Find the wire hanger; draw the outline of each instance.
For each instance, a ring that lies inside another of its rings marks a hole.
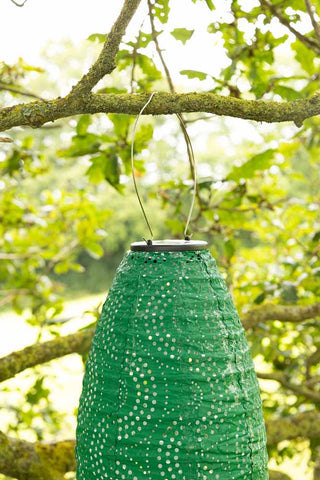
[[[192,167],[193,175],[193,190],[192,199],[184,230],[184,236],[186,240],[190,240],[190,236],[187,235],[189,226],[191,219],[195,203],[195,199],[197,192],[197,174],[196,163],[193,149],[191,141],[186,128],[185,123],[179,113],[175,114],[178,118],[185,136],[187,144],[187,151],[189,158],[190,163]],[[158,92],[153,92],[150,96],[148,100],[144,105],[140,111],[135,121],[132,134],[131,149],[131,159],[132,175],[135,192],[145,221],[151,235],[151,239],[146,242],[151,245],[154,235],[139,193],[135,175],[134,162],[134,142],[138,123],[140,118],[144,111],[151,102],[154,96]]]

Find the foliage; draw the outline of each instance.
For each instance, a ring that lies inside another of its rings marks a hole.
[[[1,221],[0,305],[25,315],[26,321],[36,328],[38,341],[61,335],[64,295],[74,291],[73,285],[101,260],[100,265],[112,269],[134,236],[144,229],[129,183],[131,172],[131,139],[134,117],[125,114],[85,115],[62,121],[57,129],[24,130],[12,132],[13,143],[5,143],[0,157],[1,177],[0,217]],[[202,136],[208,148],[197,151],[199,176],[196,206],[190,228],[196,237],[207,239],[228,282],[239,311],[244,314],[254,307],[267,305],[304,306],[317,304],[320,296],[320,182],[318,162],[320,152],[319,117],[306,120],[301,128],[286,124],[267,127],[247,121],[225,120],[192,114],[185,117],[191,137]],[[316,46],[317,36],[306,18],[305,2],[248,2],[233,0],[224,3],[208,0],[193,0],[188,2],[195,13],[201,7],[205,13],[203,21],[212,41],[223,50],[226,62],[218,75],[210,75],[210,61],[206,72],[192,68],[192,58],[189,67],[181,70],[179,80],[185,89],[198,88],[215,94],[243,99],[295,101],[313,94],[319,89],[320,65]],[[281,322],[276,318],[266,322],[260,322],[247,333],[258,371],[270,374],[270,379],[261,383],[266,420],[319,408],[319,320],[311,318],[304,322]],[[178,126],[163,118],[141,120],[134,141],[135,174],[146,195],[156,234],[182,237],[192,191],[192,174],[187,172],[185,147]],[[145,23],[137,35],[123,42],[117,56],[117,70],[101,82],[97,94],[141,93],[166,88],[168,74],[156,57],[155,39],[160,45],[169,37],[179,48],[192,49],[198,32],[183,27],[180,17],[172,29],[169,0],[153,0],[151,4],[155,32]],[[50,383],[38,366],[26,388],[22,388],[19,407],[7,403],[10,419],[7,423],[8,431],[18,436],[28,435],[40,440],[59,432],[64,421],[62,412],[57,412],[50,398]],[[19,60],[16,65],[0,64],[0,86],[3,103],[9,105],[20,95],[43,95],[42,81],[31,76],[31,72],[45,77],[46,73]],[[299,442],[293,441],[270,446],[270,455],[279,462],[299,451]],[[320,439],[312,439],[309,443],[312,467],[317,456]],[[106,34],[92,34],[85,45],[105,43]],[[5,392],[10,398],[11,384],[9,380]],[[99,291],[99,281],[89,289]],[[89,324],[96,318],[96,310],[90,317]],[[308,32],[302,34],[301,21]],[[273,389],[272,376],[278,387]]]

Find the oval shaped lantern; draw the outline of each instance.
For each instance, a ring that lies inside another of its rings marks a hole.
[[[76,451],[78,480],[110,479],[121,480],[268,480],[265,425],[263,418],[258,384],[245,333],[225,283],[205,242],[187,241],[154,242],[151,246],[141,243],[133,244],[120,264],[97,325],[85,371],[78,415]]]

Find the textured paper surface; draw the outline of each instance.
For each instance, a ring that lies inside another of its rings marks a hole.
[[[225,283],[208,250],[195,252],[127,252],[119,267],[99,320],[86,367],[78,416],[76,456],[78,480],[110,479],[115,480],[268,480],[265,430],[258,384],[245,334]]]

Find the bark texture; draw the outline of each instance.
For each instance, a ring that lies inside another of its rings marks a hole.
[[[313,116],[320,114],[320,95],[316,94],[308,98],[289,102],[280,102],[256,100],[247,100],[207,93],[195,93],[175,94],[163,92],[158,92],[154,96],[149,106],[145,109],[144,114],[159,115],[164,115],[180,113],[203,112],[269,123],[293,121],[297,126],[301,126],[304,120]],[[85,94],[76,96],[73,92],[66,97],[52,100],[24,103],[9,107],[0,110],[0,132],[19,126],[28,126],[34,128],[38,128],[48,122],[52,122],[58,119],[81,114],[110,113],[119,113],[133,115],[137,115],[151,94]]]
[[[314,318],[320,315],[320,303],[315,303],[317,304],[302,306],[288,306],[267,304],[254,308],[242,316],[242,323],[245,329],[255,328],[260,323],[271,320],[277,320],[285,322],[300,323],[308,319]]]

